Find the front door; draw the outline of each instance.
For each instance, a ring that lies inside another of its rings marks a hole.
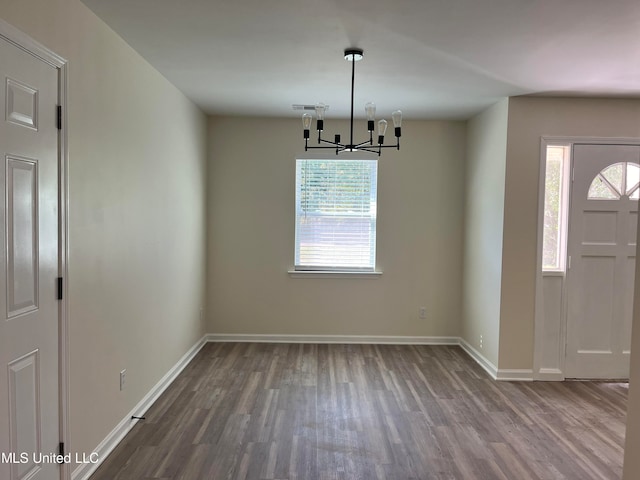
[[[565,378],[623,379],[629,377],[629,365],[635,265],[637,215],[640,174],[640,146],[618,145],[574,145],[574,166],[569,223],[568,252],[570,262],[567,280],[568,307],[567,312],[567,343],[565,369]]]
[[[59,256],[58,241],[58,133],[56,123],[56,106],[58,102],[58,70],[0,37],[0,200],[0,336],[0,454],[0,478],[14,480],[52,480],[60,477],[60,466],[52,461],[60,440],[59,411],[59,318],[56,288]]]

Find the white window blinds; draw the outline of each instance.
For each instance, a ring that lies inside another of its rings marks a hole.
[[[295,243],[295,269],[300,270],[371,271],[375,270],[377,190],[377,160],[321,160],[297,159],[296,164],[296,220]]]

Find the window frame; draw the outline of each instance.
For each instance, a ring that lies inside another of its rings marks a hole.
[[[541,269],[544,274],[564,274],[567,269],[567,248],[568,232],[569,196],[570,190],[572,162],[572,148],[573,144],[569,142],[557,142],[549,141],[544,143],[542,153],[543,158],[542,197],[542,221],[541,225],[542,229],[541,236]],[[559,204],[558,207],[557,260],[556,265],[552,267],[544,265],[544,240],[545,234],[544,213],[546,205],[546,184],[548,169],[547,169],[549,158],[549,148],[563,148],[564,151],[560,166],[561,174],[558,199]]]
[[[633,195],[638,193],[640,186],[640,182],[636,182],[629,190],[628,183],[628,178],[630,166],[640,171],[640,167],[637,163],[631,162],[618,162],[618,163],[610,165],[606,167],[595,175],[588,189],[588,200],[602,200],[606,201],[613,200],[620,200],[621,198],[626,196],[627,198],[637,200],[633,198]],[[618,165],[622,166],[621,190],[614,184],[610,180],[604,173]],[[609,193],[614,197],[605,197],[591,196],[591,192],[597,180],[601,180],[605,185]]]
[[[289,276],[300,278],[310,277],[333,278],[376,278],[383,273],[378,269],[377,258],[377,244],[378,230],[377,211],[379,163],[377,156],[359,155],[349,155],[332,158],[325,155],[311,155],[305,154],[296,156],[294,176],[295,188],[294,217],[294,251],[293,266],[288,270]],[[315,161],[340,162],[344,161],[375,162],[374,173],[375,177],[371,183],[375,190],[375,209],[373,214],[374,226],[373,238],[372,253],[372,265],[367,267],[351,266],[333,266],[297,264],[299,250],[299,227],[298,222],[300,193],[302,185],[299,181],[299,175],[298,170],[300,162]]]

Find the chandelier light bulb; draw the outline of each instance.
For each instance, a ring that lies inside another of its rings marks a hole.
[[[392,117],[395,129],[401,127],[402,121],[402,112],[399,110],[397,110],[392,113]]]
[[[324,117],[326,109],[326,105],[323,103],[318,103],[315,107],[315,109],[317,117],[317,130],[320,132],[324,130]],[[320,142],[320,138],[318,142],[319,144]]]
[[[370,133],[373,132],[375,119],[376,107],[373,102],[368,102],[365,106],[365,110],[367,118],[367,129],[371,136],[372,134]],[[373,142],[371,138],[371,145]]]
[[[384,136],[386,132],[388,123],[386,120],[383,119],[378,122],[378,135],[380,136]]]
[[[302,115],[302,121],[304,130],[309,130],[311,125],[312,120],[312,116],[310,114],[306,113]]]
[[[373,102],[368,102],[365,106],[366,115],[368,121],[373,121],[375,120],[376,106]]]
[[[326,105],[323,103],[318,103],[315,107],[316,114],[317,118],[317,120],[324,120],[324,117],[326,109]]]

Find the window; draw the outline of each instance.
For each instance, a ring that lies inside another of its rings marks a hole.
[[[588,199],[607,200],[618,200],[625,195],[634,200],[638,200],[639,196],[640,178],[640,167],[634,163],[621,162],[607,167],[598,174],[591,183],[588,193]]]
[[[377,160],[345,160],[300,159],[296,160],[296,215],[295,238],[295,271],[374,271],[376,251],[377,171]]]
[[[568,176],[570,147],[566,145],[547,145],[546,153],[543,241],[543,256],[542,271],[564,271],[566,251],[566,237],[567,227],[566,223],[568,203],[567,193],[568,189]]]

